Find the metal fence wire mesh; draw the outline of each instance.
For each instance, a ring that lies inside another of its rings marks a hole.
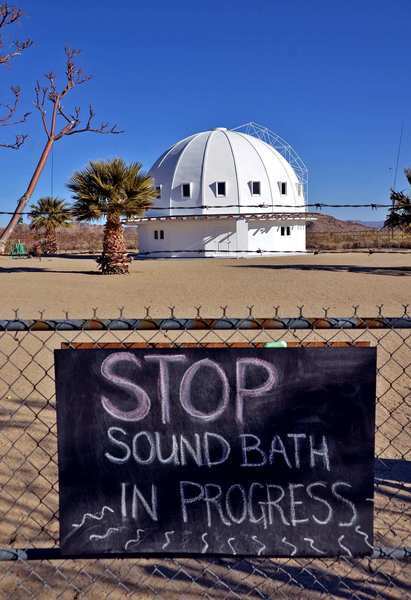
[[[245,318],[231,318],[223,307],[221,316],[214,319],[203,318],[199,307],[195,319],[178,319],[173,308],[165,319],[151,318],[149,308],[143,319],[125,319],[122,314],[116,319],[99,319],[96,314],[89,320],[50,320],[22,320],[0,321],[0,413],[1,417],[0,460],[0,598],[167,598],[250,598],[254,599],[283,598],[403,598],[411,596],[410,556],[411,506],[411,447],[410,443],[411,399],[410,371],[411,357],[411,317],[406,313],[396,318],[383,316],[381,306],[377,318],[360,318],[356,307],[353,317],[330,318],[327,309],[319,318],[307,318],[301,313],[295,318],[280,318],[278,308],[273,317],[262,319],[254,317],[251,306]],[[217,342],[227,347],[236,342],[258,343],[279,340],[302,343],[368,342],[376,347],[378,360],[374,522],[375,530],[373,557],[355,560],[349,556],[332,559],[257,559],[243,558],[197,559],[191,558],[61,559],[59,553],[57,450],[53,351],[64,343],[91,342],[96,344],[142,342],[150,345],[170,343],[177,348],[187,342],[201,344]]]

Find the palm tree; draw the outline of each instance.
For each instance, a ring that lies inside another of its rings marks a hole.
[[[44,235],[43,250],[45,254],[55,254],[57,251],[57,245],[56,230],[61,227],[68,227],[70,224],[71,212],[69,206],[65,204],[64,200],[54,197],[44,197],[39,199],[36,204],[31,205],[30,217],[31,221],[30,227],[37,232]]]
[[[103,274],[122,274],[127,273],[130,260],[127,256],[121,217],[127,218],[141,214],[148,208],[156,197],[156,193],[152,178],[142,172],[140,163],[132,163],[128,165],[120,158],[107,161],[91,161],[85,169],[74,173],[67,186],[73,193],[74,204],[72,208],[72,214],[79,221],[93,221],[104,217],[106,221],[104,229],[103,248],[102,255],[96,260]]]
[[[405,230],[411,228],[411,198],[406,193],[392,190],[390,198],[393,202],[393,206],[390,210],[384,223],[384,227],[391,228],[399,228]],[[411,186],[411,169],[405,169],[405,175]]]

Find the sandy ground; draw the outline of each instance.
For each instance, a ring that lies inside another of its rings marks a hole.
[[[195,314],[194,306],[201,306],[202,314],[210,317],[221,313],[220,306],[228,305],[227,315],[238,316],[247,314],[247,305],[254,305],[254,314],[261,316],[273,315],[273,306],[280,306],[280,314],[284,316],[298,314],[297,306],[304,306],[304,314],[311,316],[323,315],[322,307],[330,307],[330,314],[345,316],[352,313],[352,305],[359,305],[361,316],[371,316],[378,313],[377,305],[384,305],[383,314],[400,315],[403,311],[402,305],[411,299],[411,254],[329,254],[253,259],[196,259],[132,261],[129,276],[116,276],[104,277],[98,274],[95,261],[89,258],[74,258],[12,259],[0,256],[1,318],[12,318],[15,307],[20,309],[19,317],[36,318],[41,309],[49,318],[62,317],[67,310],[71,317],[91,317],[93,307],[97,307],[99,316],[118,316],[118,308],[124,306],[125,316],[143,316],[145,306],[152,306],[152,315],[166,316],[169,306],[175,306],[178,316],[190,316]]]
[[[304,306],[304,315],[321,316],[323,306],[330,308],[330,315],[345,316],[353,313],[352,305],[361,305],[358,314],[370,316],[378,313],[377,305],[384,304],[383,315],[400,315],[411,294],[411,254],[364,254],[324,255],[230,260],[133,261],[130,276],[101,277],[97,273],[94,260],[83,258],[13,260],[0,257],[0,319],[12,318],[18,306],[20,317],[36,318],[43,309],[45,317],[89,317],[96,306],[98,316],[119,316],[119,307],[124,306],[124,316],[143,316],[148,305],[153,316],[166,316],[173,305],[177,316],[192,316],[200,304],[203,316],[221,315],[220,305],[228,305],[227,316],[247,315],[247,305],[254,305],[255,316],[273,315],[273,306],[280,306],[280,316],[298,314],[297,305]],[[80,598],[193,599],[200,598],[377,598],[401,600],[411,593],[410,564],[403,560],[260,560],[235,558],[226,560],[160,559],[34,561],[0,562],[0,598],[76,599]],[[57,445],[54,396],[53,351],[64,341],[140,341],[154,335],[157,342],[165,333],[123,332],[0,333],[0,548],[51,547],[58,543]],[[411,451],[409,391],[410,331],[319,331],[311,332],[243,332],[236,336],[262,341],[269,339],[316,339],[367,340],[378,348],[376,460],[375,545],[395,547],[410,546]],[[168,340],[182,341],[180,332],[167,332]],[[201,340],[201,331],[193,334]]]

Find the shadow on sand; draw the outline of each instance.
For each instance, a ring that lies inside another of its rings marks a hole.
[[[279,270],[290,270],[339,272],[346,272],[358,274],[384,275],[387,276],[411,276],[411,267],[407,266],[389,267],[373,267],[349,265],[333,265],[311,264],[246,264],[230,265],[230,268],[247,268],[256,269]]]
[[[5,273],[55,273],[66,274],[89,275],[100,275],[100,272],[98,270],[92,271],[68,270],[61,270],[43,267],[25,266],[17,266],[15,267],[0,267],[0,274]]]

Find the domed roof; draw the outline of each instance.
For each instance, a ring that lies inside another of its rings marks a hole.
[[[178,142],[161,155],[148,172],[153,178],[159,195],[153,206],[155,210],[147,210],[146,217],[223,214],[231,214],[273,212],[301,212],[304,201],[304,183],[291,165],[278,150],[264,140],[240,131],[219,127],[212,130],[194,134]]]

